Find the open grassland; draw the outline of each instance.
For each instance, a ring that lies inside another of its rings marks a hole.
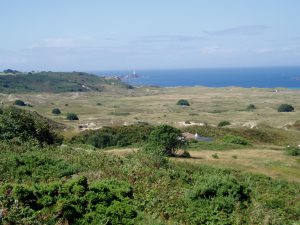
[[[231,121],[232,127],[251,126],[259,124],[267,124],[273,127],[283,128],[286,124],[291,124],[300,119],[300,90],[291,90],[283,89],[276,93],[271,89],[217,88],[193,87],[161,88],[149,87],[147,88],[125,89],[114,89],[104,92],[84,92],[53,94],[48,93],[28,94],[1,94],[0,99],[4,105],[11,105],[17,99],[21,99],[31,104],[34,108],[26,107],[27,109],[36,111],[42,115],[69,126],[65,136],[72,136],[79,131],[79,125],[87,125],[87,128],[94,129],[104,126],[120,125],[141,122],[148,122],[152,124],[168,124],[179,127],[188,125],[180,122],[189,121],[193,123],[206,123],[212,125],[216,125],[223,120]],[[193,163],[201,163],[224,167],[229,167],[276,177],[291,181],[299,181],[299,159],[287,156],[281,151],[283,147],[272,145],[263,146],[252,141],[251,133],[243,135],[254,144],[250,147],[239,147],[225,144],[220,141],[208,143],[190,145],[191,159],[183,159]],[[270,138],[274,137],[277,144],[286,145],[290,143],[295,145],[300,143],[299,131],[287,131],[270,128]],[[277,113],[277,106],[283,103],[292,104],[295,108],[295,112],[287,113]],[[79,121],[69,121],[65,118],[67,112],[75,112],[79,117]],[[184,107],[176,105],[177,99],[187,99],[190,103],[191,107]],[[58,108],[62,111],[62,115],[53,115],[51,112],[53,108]],[[258,108],[252,111],[247,111],[246,108],[248,104],[253,104]],[[228,132],[225,130],[219,130],[215,137],[223,136]],[[115,150],[114,154],[121,154],[128,151]],[[218,154],[219,160],[212,157],[214,153]],[[210,137],[210,133],[206,134],[201,131],[199,132]],[[279,140],[281,136],[284,140]]]
[[[152,88],[123,89],[116,89],[105,92],[64,93],[60,94],[38,93],[40,94],[0,94],[0,100],[5,104],[12,104],[17,99],[21,99],[33,105],[33,110],[56,121],[65,123],[76,129],[79,124],[86,124],[90,128],[101,127],[107,125],[118,125],[135,123],[139,121],[149,122],[155,124],[165,123],[175,126],[184,126],[184,122],[189,121],[193,123],[207,123],[212,125],[216,125],[223,120],[227,120],[231,122],[232,126],[254,126],[259,123],[264,123],[276,127],[283,127],[288,124],[291,124],[300,119],[300,90],[293,90],[283,89],[276,93],[273,89],[264,89],[224,88],[186,87],[168,88]],[[283,103],[293,104],[296,112],[286,113],[277,113],[277,107]],[[65,120],[65,116],[67,112],[75,112],[79,117],[79,121],[71,122]],[[187,99],[191,105],[190,107],[184,107],[176,105],[178,99]],[[62,111],[61,115],[55,116],[51,114],[52,108],[58,108]],[[247,111],[246,108],[248,104],[253,104],[258,108],[253,111]]]
[[[281,179],[294,182],[300,182],[300,165],[299,158],[286,155],[283,151],[262,149],[241,149],[239,150],[217,151],[190,151],[191,158],[187,159],[176,159],[175,161],[187,162],[190,163],[205,164],[223,168],[231,168],[258,174],[263,174],[274,178]],[[216,154],[218,158],[212,157]]]
[[[230,98],[227,89],[220,89],[224,96],[223,100],[227,102],[214,110],[208,99],[197,98],[196,90],[203,91],[202,88],[192,88],[189,94],[185,93],[185,88],[179,89],[155,89],[119,90],[107,92],[101,95],[93,93],[18,95],[2,95],[2,102],[6,105],[12,104],[18,97],[34,107],[25,107],[73,127],[73,132],[78,132],[78,125],[84,123],[94,123],[94,127],[108,125],[98,120],[104,117],[113,122],[116,118],[120,118],[117,124],[132,123],[140,120],[134,118],[137,110],[143,110],[139,113],[144,116],[143,120],[151,123],[138,123],[127,126],[116,126],[82,132],[69,139],[63,139],[59,133],[60,126],[38,114],[13,107],[5,107],[0,109],[0,147],[1,151],[0,164],[0,206],[1,224],[151,224],[155,225],[170,224],[298,224],[300,220],[299,201],[300,170],[299,149],[299,131],[278,128],[295,121],[298,113],[277,113],[275,104],[284,100],[278,95],[263,109],[259,107],[253,114],[260,110],[264,113],[265,120],[258,120],[254,123],[267,123],[277,128],[261,124],[254,128],[240,128],[247,119],[236,102],[241,105],[247,99],[240,97],[243,92],[246,97],[253,90],[237,89]],[[196,110],[199,117],[211,114],[221,116],[204,122],[214,125],[231,111],[232,128],[211,126],[194,126],[178,129],[166,125],[154,126],[159,123],[169,123],[177,126]],[[201,142],[191,139],[184,143],[180,137],[182,132],[198,133],[212,138],[212,142]],[[64,119],[67,112],[76,112],[81,120],[74,122],[69,122]],[[191,107],[176,106],[177,98],[185,98],[190,101]],[[63,114],[59,116],[50,115],[53,107],[62,109]],[[174,146],[171,157],[164,155],[170,143]],[[269,92],[265,90],[255,90],[262,98]],[[161,118],[162,109],[171,112]],[[289,95],[296,96],[297,92],[285,92]],[[226,111],[227,103],[230,102],[230,110]],[[297,102],[292,102],[297,111]],[[273,113],[279,117],[269,117]],[[286,144],[293,146],[285,149]],[[57,127],[56,133],[51,127]],[[253,104],[259,105],[258,100]]]
[[[172,162],[176,162],[192,164],[208,165],[220,168],[228,168],[256,174],[261,174],[269,176],[275,179],[285,180],[287,181],[300,183],[300,158],[286,155],[284,151],[266,149],[266,147],[262,147],[262,149],[242,149],[218,151],[214,150],[203,150],[199,151],[195,150],[189,151],[191,158],[172,158]],[[113,149],[104,151],[107,153],[119,156],[127,156],[135,153],[139,150],[136,148],[124,148],[122,149]],[[214,158],[213,155],[217,155],[218,158]]]

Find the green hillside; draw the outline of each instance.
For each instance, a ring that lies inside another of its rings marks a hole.
[[[39,92],[57,93],[66,92],[78,92],[97,91],[97,92],[105,90],[105,88],[115,87],[126,88],[132,88],[131,86],[124,83],[119,80],[119,79],[111,77],[100,77],[91,74],[79,72],[39,72],[35,73],[23,73],[4,75],[0,76],[0,93],[16,93]]]

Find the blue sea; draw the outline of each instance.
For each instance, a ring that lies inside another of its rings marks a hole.
[[[248,88],[254,87],[261,88],[277,88],[281,87],[286,88],[300,88],[300,67],[267,67],[263,68],[225,68],[203,69],[184,69],[162,70],[139,70],[135,71],[139,78],[124,79],[124,81],[130,84],[138,86],[140,85],[168,87],[183,86],[196,86],[219,87],[238,86]],[[134,71],[93,71],[93,73],[100,76],[105,75],[124,77],[132,74]]]

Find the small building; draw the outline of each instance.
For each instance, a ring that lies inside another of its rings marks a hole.
[[[194,137],[195,140],[199,140],[200,138],[200,136],[197,132]]]

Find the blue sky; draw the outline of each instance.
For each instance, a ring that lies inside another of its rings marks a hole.
[[[0,4],[0,70],[8,68],[23,70],[44,70],[63,71],[83,70],[157,69],[166,68],[237,67],[268,66],[279,66],[300,65],[300,30],[299,26],[300,18],[300,0],[292,0],[181,0],[87,0],[2,0]]]

